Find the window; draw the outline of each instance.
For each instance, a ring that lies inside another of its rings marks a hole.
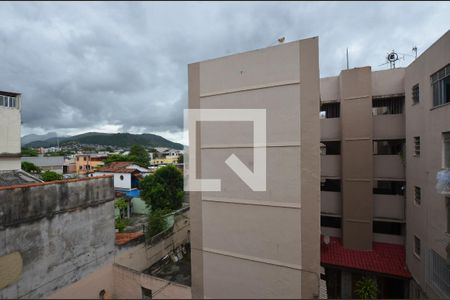
[[[419,84],[417,84],[412,87],[412,98],[413,104],[415,104],[419,103]]]
[[[325,103],[321,104],[320,110],[320,114],[321,118],[339,118],[340,116],[340,104],[339,102],[336,102],[332,103]]]
[[[321,217],[321,227],[328,227],[337,228],[341,228],[341,219],[340,217],[322,216]]]
[[[336,192],[340,192],[341,190],[341,180],[337,179],[322,179],[321,182],[321,191],[327,191]]]
[[[450,132],[446,132],[448,133],[443,133],[443,144],[444,164],[444,168],[450,168]]]
[[[404,98],[405,97],[401,96],[399,97],[391,97],[375,98],[372,100],[373,114],[374,115],[399,114],[403,114]]]
[[[404,181],[385,181],[379,180],[374,182],[373,191],[374,194],[395,195],[404,195],[405,183]]]
[[[398,235],[402,235],[402,225],[401,223],[391,222],[378,221],[374,221],[373,224],[373,232],[376,233],[383,234]]]
[[[15,97],[6,96],[0,95],[0,106],[9,107],[11,107],[12,108],[17,106],[17,101]]]
[[[373,154],[376,155],[399,155],[403,152],[404,144],[404,140],[400,139],[396,140],[374,140],[373,143]]]
[[[324,155],[340,155],[341,153],[341,145],[340,141],[322,141],[324,142],[320,142],[325,146],[322,151],[322,148],[321,150],[321,154]]]
[[[417,205],[420,205],[421,203],[421,188],[416,186],[414,187],[415,191],[415,195],[414,200]]]
[[[433,106],[443,105],[450,102],[450,64],[448,65],[432,75],[431,76],[431,83],[433,94]]]
[[[438,291],[439,291],[443,298],[450,299],[450,265],[445,262],[447,261],[434,251],[431,248],[428,252],[427,261],[426,267],[427,271],[426,273],[427,281],[430,282],[432,287]]]
[[[414,156],[420,156],[420,137],[414,137]]]
[[[120,175],[120,180],[124,180],[124,176],[122,175]]]
[[[414,252],[416,255],[420,257],[421,253],[421,240],[416,236],[414,236]]]

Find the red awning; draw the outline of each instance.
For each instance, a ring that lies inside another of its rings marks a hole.
[[[405,250],[404,246],[400,245],[374,242],[372,251],[363,251],[348,249],[343,247],[341,239],[334,237],[330,237],[330,241],[328,245],[321,243],[321,264],[331,265],[339,267],[355,269],[406,278],[412,278],[407,268],[405,258]]]

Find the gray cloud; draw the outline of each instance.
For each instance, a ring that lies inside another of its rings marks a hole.
[[[271,45],[282,35],[290,41],[319,35],[321,76],[335,76],[345,65],[345,49],[349,46],[351,67],[367,65],[377,66],[383,63],[386,53],[392,49],[410,54],[413,45],[417,45],[420,53],[450,28],[450,3],[336,3],[332,2],[308,3],[302,2],[270,3],[142,3],[103,3],[99,2],[77,3],[14,3],[2,2],[0,8],[0,89],[23,92],[23,118],[25,132],[56,130],[68,132],[94,130],[104,127],[141,132],[179,132],[182,128],[182,109],[187,107],[187,64],[198,61]],[[411,61],[408,57],[401,65],[406,65]]]

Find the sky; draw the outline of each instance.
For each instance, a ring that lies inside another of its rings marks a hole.
[[[387,53],[394,49],[407,55],[396,65],[407,66],[413,59],[412,47],[417,46],[419,55],[450,28],[450,2],[346,2],[342,3],[330,2],[156,2],[51,2],[0,2],[0,90],[22,92],[22,134],[56,132],[60,135],[73,135],[91,131],[108,132],[155,133],[176,142],[186,143],[183,134],[183,109],[187,108],[187,64],[195,62],[270,46],[277,43],[277,39],[284,36],[287,42],[319,35],[320,73],[322,77],[337,75],[346,66],[345,49],[349,48],[350,68],[370,65],[375,70],[386,69],[389,65],[379,66],[385,62]]]

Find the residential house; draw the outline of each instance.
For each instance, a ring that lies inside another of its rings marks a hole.
[[[107,158],[107,154],[79,154],[77,155],[76,156],[76,166],[77,174],[81,175],[85,175],[94,171],[98,168],[103,166],[104,162],[103,161]]]
[[[0,171],[11,170],[17,170],[21,168],[21,162],[20,158],[21,154],[21,143],[20,139],[21,125],[21,94],[12,92],[0,91]]]

